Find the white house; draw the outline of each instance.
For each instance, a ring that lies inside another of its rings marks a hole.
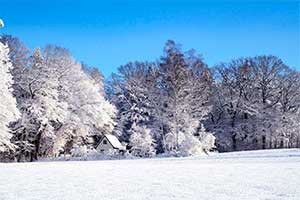
[[[96,148],[97,151],[100,152],[116,152],[120,153],[125,152],[126,148],[121,144],[117,137],[111,134],[104,134],[102,138],[100,140]]]

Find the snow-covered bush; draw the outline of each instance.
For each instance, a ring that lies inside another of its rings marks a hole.
[[[178,139],[178,148],[175,147],[177,146],[170,146],[170,144],[176,144],[176,136],[175,138],[173,134],[168,134],[166,138],[166,147],[168,150],[168,154],[178,156],[192,156],[201,155],[210,151],[214,149],[215,145],[215,137],[211,134],[209,133],[204,136],[200,139],[200,138],[191,134],[187,134],[182,132],[179,132]]]
[[[151,134],[151,130],[145,127],[146,126],[140,127],[135,124],[133,124],[131,131],[130,141],[129,144],[131,147],[131,151],[132,155],[140,157],[151,157],[155,156],[155,144]]]
[[[201,142],[202,150],[206,153],[210,151],[215,149],[216,148],[215,143],[216,138],[215,137],[212,133],[206,131],[206,130],[202,123],[201,126],[201,128],[198,134],[199,134],[199,139]]]
[[[180,137],[179,143],[178,154],[181,156],[190,156],[199,155],[203,153],[203,149],[201,143],[198,138],[190,134],[185,134],[181,132],[179,134],[179,139]]]
[[[74,157],[86,157],[88,153],[88,150],[86,146],[75,146],[71,151],[71,156]]]

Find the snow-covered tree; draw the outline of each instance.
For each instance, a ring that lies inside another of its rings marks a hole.
[[[12,86],[13,90],[13,94],[15,97],[17,101],[18,107],[20,102],[21,103],[22,103],[26,95],[26,89],[23,88],[23,84],[25,79],[26,79],[29,61],[29,56],[30,50],[17,38],[10,35],[4,35],[0,37],[0,42],[4,43],[2,44],[7,44],[10,50],[9,51],[9,57],[13,66],[15,66],[9,71],[11,71],[13,78],[13,82]]]
[[[152,94],[150,90],[151,84],[147,81],[147,77],[153,65],[154,64],[148,63],[136,62],[134,63],[129,63],[119,68],[120,76],[114,75],[113,78],[113,95],[111,99],[118,109],[118,123],[116,128],[114,132],[120,137],[123,141],[128,142],[131,134],[131,128],[134,123],[140,126],[147,126],[149,129],[154,120],[153,111],[153,103],[150,98]]]
[[[9,50],[8,46],[0,42],[0,75],[1,79],[0,84],[0,94],[1,92],[0,99],[0,155],[6,151],[11,151],[15,150],[14,145],[10,142],[11,136],[11,132],[8,127],[10,123],[16,120],[19,116],[19,112],[16,106],[16,101],[12,94],[12,86],[13,82],[11,73],[10,71],[13,67],[10,61],[9,56]]]
[[[202,122],[208,114],[211,108],[210,101],[210,87],[212,83],[212,77],[210,72],[200,57],[191,52],[184,54],[175,42],[169,41],[165,48],[164,55],[157,64],[142,62],[129,63],[119,68],[119,74],[113,75],[110,83],[110,87],[105,90],[109,92],[108,96],[116,106],[118,110],[118,124],[114,131],[123,141],[128,142],[131,134],[133,124],[150,129],[153,137],[156,142],[156,149],[158,153],[170,153],[181,154],[182,146],[179,141],[179,134],[184,134],[186,138],[198,140],[197,136]],[[187,148],[188,145],[183,145]]]
[[[57,69],[60,73],[58,79],[60,87],[59,88],[59,100],[67,104],[67,115],[62,125],[58,131],[59,135],[56,140],[72,141],[77,145],[84,145],[88,139],[87,137],[95,135],[100,135],[106,133],[111,133],[114,126],[115,107],[106,100],[103,93],[102,83],[100,79],[96,79],[91,77],[83,71],[82,65],[80,63],[76,63],[74,59],[70,56],[68,52],[64,52],[64,50],[56,47],[50,51],[58,51],[52,55],[58,60]]]
[[[59,126],[59,123],[62,122],[65,116],[65,103],[58,101],[59,95],[58,91],[59,85],[57,78],[59,75],[58,71],[52,66],[52,63],[48,57],[43,57],[42,53],[40,49],[36,49],[30,59],[29,69],[27,70],[26,79],[23,80],[23,88],[26,92],[26,98],[18,104],[22,113],[22,117],[16,125],[15,128],[15,134],[14,141],[19,147],[19,160],[26,159],[34,160],[39,156],[44,156],[49,154],[49,150],[55,134],[55,126]]]
[[[210,97],[210,86],[212,82],[208,68],[202,61],[200,57],[191,52],[187,55],[183,54],[177,44],[172,41],[168,41],[165,48],[165,54],[161,59],[159,67],[159,86],[162,90],[163,100],[163,107],[160,108],[164,113],[164,119],[168,128],[165,133],[165,141],[164,139],[165,149],[167,152],[185,155],[198,154],[201,150],[201,141],[196,137],[203,121],[210,111],[209,99]]]
[[[129,145],[131,146],[131,153],[135,156],[147,157],[151,157],[155,155],[156,154],[155,149],[155,143],[152,136],[151,132],[152,131],[144,126],[142,127],[138,126],[134,123],[131,128],[131,132]]]
[[[53,46],[48,46],[42,50],[37,49],[30,58],[30,64],[23,86],[27,92],[26,98],[20,105],[22,112],[22,118],[15,127],[15,134],[14,141],[19,147],[20,160],[25,159],[33,160],[39,157],[47,157],[57,155],[61,152],[64,152],[66,146],[73,147],[69,144],[85,143],[87,137],[93,134],[100,134],[112,131],[114,124],[113,120],[115,109],[105,98],[101,88],[102,83],[100,83],[85,73],[80,63],[76,62],[66,49]]]
[[[173,136],[173,140],[165,140],[165,142],[171,141],[175,143],[172,144],[164,144],[167,146],[172,147],[172,150],[175,150],[179,148],[179,133],[186,124],[189,123],[186,118],[188,114],[188,100],[187,96],[190,94],[190,90],[188,82],[189,78],[189,70],[183,54],[173,41],[168,41],[165,47],[165,55],[161,59],[159,67],[159,72],[160,76],[159,80],[160,88],[162,88],[162,95],[165,96],[162,109],[164,112],[164,117],[169,129],[168,135]]]
[[[217,69],[216,85],[214,95],[214,108],[211,114],[211,123],[210,130],[216,132],[218,148],[222,150],[236,150],[286,147],[289,135],[288,132],[293,128],[287,124],[295,124],[289,119],[295,119],[294,116],[299,106],[299,85],[299,76],[296,72],[292,72],[279,58],[272,56],[259,56],[251,58],[244,58],[236,60],[226,64],[219,65]]]
[[[238,59],[228,63],[222,63],[217,69],[217,75],[216,90],[214,94],[214,109],[211,113],[211,119],[215,130],[220,140],[220,146],[227,149],[232,148],[232,150],[236,150],[238,140],[244,140],[248,139],[247,131],[253,128],[254,123],[249,123],[256,121],[251,120],[259,111],[260,108],[256,102],[257,94],[253,89],[255,88],[253,78],[253,71],[248,58],[244,59]]]
[[[216,148],[215,143],[216,138],[215,137],[214,135],[206,130],[203,124],[201,124],[201,127],[198,133],[198,137],[201,142],[201,147],[203,151],[204,152],[206,153],[210,151],[215,149]]]
[[[165,46],[163,56],[155,62],[131,62],[119,68],[118,74],[114,74],[104,87],[104,77],[97,68],[92,68],[75,60],[67,49],[49,45],[42,49],[37,48],[31,53],[19,39],[5,34],[0,40],[1,78],[0,115],[0,152],[16,149],[17,160],[34,160],[40,157],[53,157],[63,153],[81,157],[87,149],[92,149],[98,139],[105,133],[112,133],[118,136],[121,141],[131,146],[133,154],[145,157],[162,153],[179,156],[188,156],[206,153],[215,148],[221,151],[291,147],[300,147],[300,73],[288,67],[276,56],[260,56],[235,59],[228,63],[222,63],[211,69],[204,63],[202,57],[195,54],[194,50],[183,52],[180,46],[173,41],[168,41]],[[17,112],[16,105],[21,114],[16,120]]]

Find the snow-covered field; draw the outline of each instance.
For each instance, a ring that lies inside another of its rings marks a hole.
[[[74,200],[78,199],[91,200],[104,200],[108,199],[119,200],[123,199],[138,200],[146,199],[157,200],[171,199],[196,200],[215,200],[219,199],[238,200],[300,200],[300,149],[255,151],[217,154],[199,158],[166,158],[131,160],[97,161],[86,161],[19,163],[0,164],[0,200],[12,200],[16,199],[27,200]]]

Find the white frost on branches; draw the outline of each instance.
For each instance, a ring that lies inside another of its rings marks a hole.
[[[14,145],[11,144],[10,140],[11,136],[10,131],[8,128],[9,123],[15,120],[16,120],[19,115],[19,111],[17,109],[16,105],[16,101],[12,94],[12,82],[13,84],[12,76],[10,72],[13,66],[12,65],[9,59],[9,50],[8,46],[3,44],[0,41],[0,78],[1,76],[0,85],[0,152],[2,152],[8,149],[13,149]]]

